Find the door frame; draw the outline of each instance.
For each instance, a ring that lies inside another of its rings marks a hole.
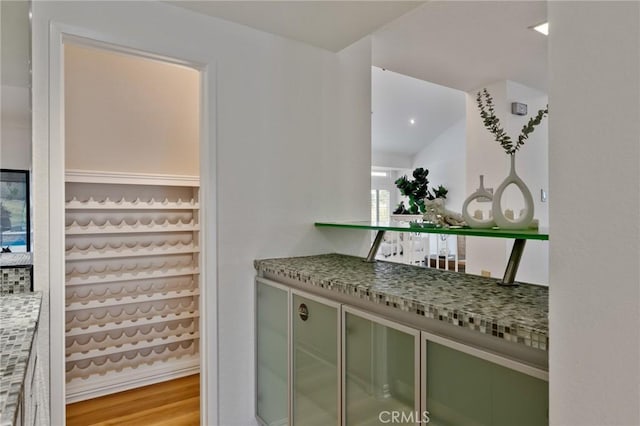
[[[49,27],[48,88],[49,101],[48,106],[48,182],[40,182],[49,192],[48,207],[49,231],[48,246],[49,291],[50,397],[50,416],[51,424],[65,425],[65,255],[65,173],[64,94],[64,44],[70,42],[182,65],[195,69],[200,73],[200,209],[200,372],[200,424],[218,424],[217,367],[217,226],[216,131],[209,126],[209,117],[216,117],[215,103],[216,93],[216,63],[176,57],[170,52],[159,52],[148,46],[144,37],[124,39],[113,33],[105,34],[66,24],[51,22]]]

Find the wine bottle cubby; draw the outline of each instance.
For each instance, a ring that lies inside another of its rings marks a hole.
[[[65,280],[67,402],[74,402],[195,373],[199,371],[200,253],[200,230],[199,183],[197,178],[161,176],[154,180],[152,176],[119,176],[116,184],[89,172],[76,173],[66,182],[65,239],[66,275]]]

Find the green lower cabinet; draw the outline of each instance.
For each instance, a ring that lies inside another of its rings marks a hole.
[[[343,412],[344,422],[347,426],[390,424],[416,424],[416,412],[419,408],[419,356],[420,332],[343,306],[343,367],[344,371],[343,384]]]
[[[548,424],[548,383],[545,371],[399,324],[339,303],[298,291],[258,277],[256,284],[256,412],[260,424],[271,426],[357,426],[403,424],[446,426],[543,426]]]
[[[426,408],[429,413],[429,424],[437,426],[540,426],[548,424],[548,382],[544,380],[451,348],[444,345],[427,340],[425,353],[426,361],[426,381],[422,390],[425,394]]]
[[[256,282],[256,334],[257,338],[256,357],[256,414],[262,423],[269,426],[284,425],[288,424],[288,293],[287,289],[274,286],[260,280]]]
[[[294,292],[292,299],[292,406],[292,424],[302,426],[331,426],[339,424],[339,344],[340,304],[310,296],[306,297]]]

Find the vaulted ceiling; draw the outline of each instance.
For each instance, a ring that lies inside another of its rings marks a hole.
[[[171,4],[289,38],[332,51],[338,51],[369,34],[373,34],[373,65],[424,80],[465,91],[470,91],[492,82],[503,80],[512,80],[545,91],[547,82],[547,54],[546,37],[529,28],[546,20],[546,1],[475,1],[435,0],[430,2],[414,1],[170,1]]]
[[[174,1],[175,5],[286,37],[332,51],[338,51],[367,35],[372,35],[372,61],[374,66],[388,70],[374,69],[372,95],[372,144],[374,150],[412,156],[437,136],[464,116],[464,94],[448,88],[469,92],[497,81],[510,80],[544,91],[547,86],[547,38],[530,28],[546,20],[546,1],[476,1],[434,0],[429,2],[401,1]],[[410,126],[408,119],[415,116],[416,124]]]
[[[386,70],[374,67],[372,71],[372,147],[373,151],[392,153],[412,157],[420,151],[429,143],[452,126],[465,118],[465,96],[463,92]]]
[[[174,5],[248,26],[257,29],[286,37],[335,52],[339,51],[378,29],[382,26],[422,4],[422,1],[328,1],[170,1]]]
[[[373,34],[373,65],[417,78],[465,91],[472,91],[490,83],[505,80],[512,80],[546,92],[547,82],[547,37],[529,28],[546,21],[546,1],[432,1],[393,21]]]

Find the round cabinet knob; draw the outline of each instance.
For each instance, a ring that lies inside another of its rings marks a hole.
[[[309,312],[307,306],[303,303],[304,304],[300,304],[298,308],[298,312],[299,316],[302,321],[306,321],[307,320],[309,316]]]

